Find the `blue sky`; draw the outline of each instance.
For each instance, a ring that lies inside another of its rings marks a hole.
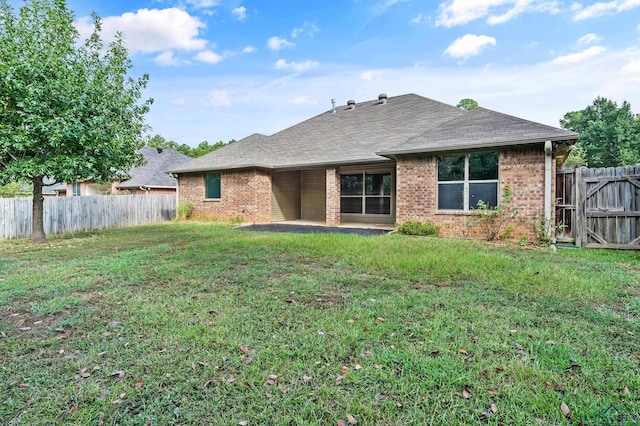
[[[413,93],[455,105],[461,98],[470,97],[489,109],[556,126],[565,112],[585,108],[597,95],[631,103],[634,112],[640,112],[640,0],[455,0],[433,1],[388,0],[328,0],[318,1],[251,0],[68,0],[69,7],[75,11],[77,26],[84,35],[88,30],[88,15],[95,10],[103,19],[106,38],[118,30],[124,32],[134,65],[132,76],[150,73],[150,83],[145,94],[156,99],[147,120],[157,134],[192,146],[203,140],[215,141],[242,138],[256,132],[270,134],[330,109],[332,97],[342,106],[349,98],[360,102],[377,98],[380,92],[390,96]]]

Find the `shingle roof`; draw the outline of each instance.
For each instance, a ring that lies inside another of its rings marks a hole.
[[[170,171],[177,173],[252,167],[286,168],[363,163],[379,161],[390,161],[388,157],[397,154],[440,150],[473,148],[549,140],[577,139],[578,134],[509,116],[482,108],[468,111],[414,94],[389,97],[386,103],[376,100],[357,104],[353,110],[341,105],[334,114],[330,110],[269,136],[254,134]]]
[[[173,188],[177,187],[177,180],[168,174],[169,170],[191,160],[191,158],[183,154],[172,149],[160,149],[149,147],[144,147],[138,152],[144,156],[146,164],[140,167],[133,168],[129,173],[131,178],[118,184],[116,188],[136,188],[141,187],[160,188]]]
[[[574,140],[578,137],[577,133],[522,119],[480,107],[469,111],[465,111],[464,115],[431,127],[419,135],[399,144],[380,151],[379,155],[392,155],[483,148],[510,145],[528,144],[548,141],[555,141]]]
[[[268,142],[268,136],[256,133],[243,139],[239,140],[181,165],[172,169],[171,172],[176,173],[181,173],[195,171],[200,171],[243,168],[252,167],[272,168],[273,166],[268,149],[270,146]]]

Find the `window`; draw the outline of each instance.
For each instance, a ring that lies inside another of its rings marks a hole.
[[[341,205],[340,212],[346,214],[368,214],[391,215],[391,172],[367,172],[365,173],[345,174],[341,175]]]
[[[480,200],[492,208],[498,205],[498,153],[494,152],[482,153],[451,155],[442,156],[438,158],[438,210],[461,210],[466,211],[476,209]]]
[[[81,194],[81,187],[80,183],[76,183],[78,182],[72,184],[72,195],[75,196],[80,196]]]
[[[205,178],[205,199],[221,199],[221,177],[220,173],[206,173]]]

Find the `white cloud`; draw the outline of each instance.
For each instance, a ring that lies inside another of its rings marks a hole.
[[[468,34],[455,40],[445,51],[446,54],[453,58],[460,58],[467,59],[467,58],[478,54],[488,47],[496,45],[496,39],[492,37],[484,35],[478,35]]]
[[[174,55],[173,51],[166,51],[155,57],[154,60],[155,63],[161,66],[177,66],[180,64],[179,63],[178,59],[174,57]]]
[[[237,19],[243,22],[246,18],[246,8],[243,6],[239,6],[241,7],[234,8],[231,12],[233,16]]]
[[[317,105],[318,102],[314,100],[310,99],[306,96],[295,96],[288,102],[294,105],[302,106],[303,105]]]
[[[423,23],[426,19],[424,18],[422,14],[418,14],[418,15],[411,19],[410,22],[415,24],[419,24]]]
[[[204,51],[198,52],[194,59],[198,60],[198,61],[210,64],[216,64],[220,62],[224,59],[224,56],[219,55],[214,52],[210,50],[206,50]]]
[[[296,38],[303,34],[309,35],[307,36],[312,37],[319,32],[318,26],[314,23],[308,22],[304,22],[302,26],[293,29],[291,33],[291,37],[295,39]]]
[[[440,13],[436,23],[437,26],[442,26],[451,27],[468,23],[488,16],[487,21],[490,25],[502,24],[525,12],[536,12],[559,13],[558,1],[554,0],[448,0],[440,5],[439,9]]]
[[[583,36],[578,40],[578,44],[583,45],[587,45],[601,41],[601,37],[594,33],[590,33]]]
[[[558,65],[567,65],[579,63],[594,58],[603,54],[607,50],[601,46],[592,46],[585,50],[584,51],[560,56],[550,61],[551,64]]]
[[[615,0],[607,2],[598,2],[583,8],[578,4],[579,7],[575,7],[576,14],[573,16],[576,21],[598,17],[603,15],[619,13],[636,7],[640,7],[640,0]]]
[[[214,90],[209,93],[209,104],[213,106],[228,106],[232,104],[231,97],[230,93],[225,90]]]
[[[283,59],[279,59],[275,65],[275,69],[282,70],[290,70],[299,73],[301,73],[310,69],[314,68],[320,64],[316,61],[308,60],[300,62],[294,62],[296,61],[288,62]]]
[[[370,12],[374,17],[378,17],[386,13],[387,10],[396,4],[408,0],[379,0],[371,7]]]
[[[248,54],[256,52],[257,50],[258,49],[253,46],[249,45],[242,49],[242,53]]]
[[[364,81],[380,80],[382,78],[382,74],[380,71],[376,70],[367,70],[369,71],[365,71],[360,74],[360,79]]]
[[[210,8],[218,5],[220,1],[216,0],[187,0],[187,3],[195,7],[196,8]]]
[[[282,38],[275,36],[268,39],[267,45],[271,50],[278,51],[284,48],[294,46],[295,44],[283,38]]]
[[[636,79],[640,79],[640,61],[632,61],[623,66],[622,71],[623,73],[627,73],[632,75],[636,77]]]
[[[125,45],[131,54],[141,52],[145,53],[164,52],[173,49],[189,51],[202,49],[206,47],[207,41],[199,37],[199,31],[206,26],[201,20],[190,15],[185,11],[174,7],[166,9],[140,9],[134,13],[129,12],[119,16],[112,16],[104,18],[102,24],[102,35],[104,40],[109,41],[113,40],[117,32],[122,32],[125,37]],[[82,37],[86,38],[91,34],[93,27],[91,17],[81,17],[75,24]]]

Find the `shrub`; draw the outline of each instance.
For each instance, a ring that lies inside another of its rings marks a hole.
[[[407,235],[430,236],[438,236],[440,229],[440,227],[428,222],[411,221],[407,221],[397,226],[397,230],[401,233]]]
[[[193,203],[186,200],[182,200],[178,203],[177,212],[177,219],[179,220],[183,220],[187,219],[191,217],[195,208],[195,206]]]
[[[509,224],[516,219],[518,214],[518,207],[512,204],[512,195],[509,187],[505,187],[502,200],[498,206],[492,207],[481,200],[478,203],[478,208],[473,211],[474,218],[466,224],[468,228],[479,226],[487,241],[493,241],[497,239],[508,239],[514,229]]]

